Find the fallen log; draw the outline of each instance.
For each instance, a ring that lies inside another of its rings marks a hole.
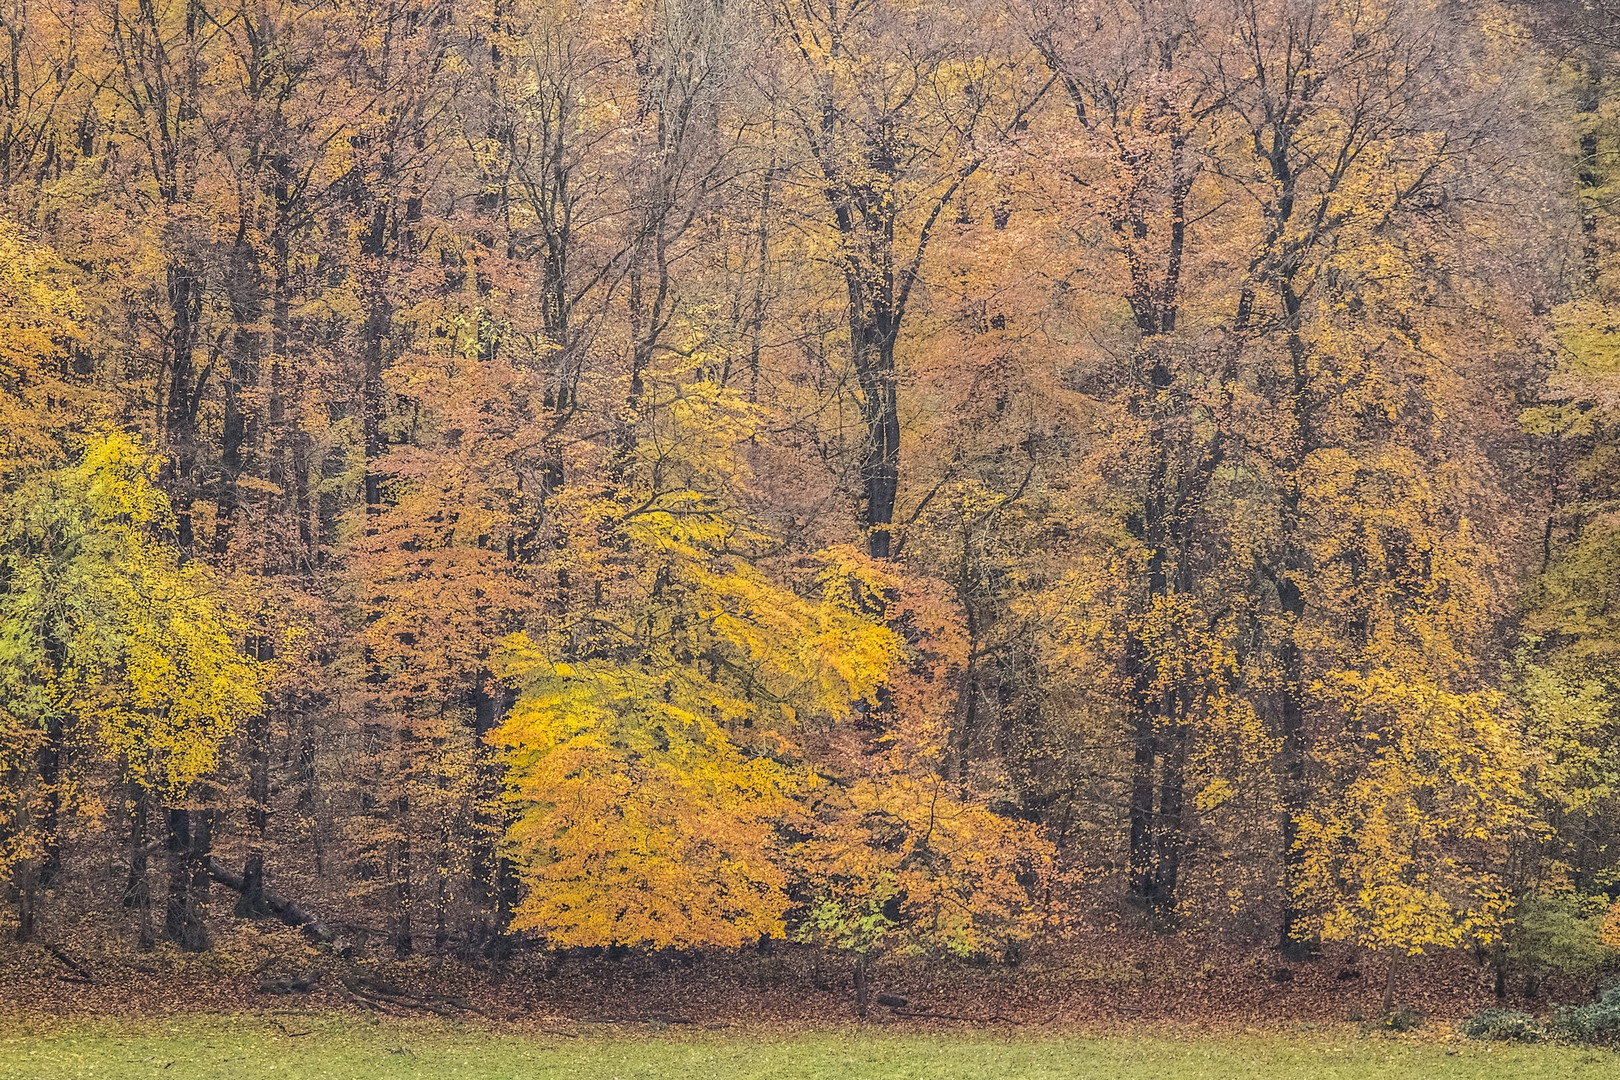
[[[48,944],[44,946],[51,956],[69,970],[70,976],[58,976],[59,981],[84,983],[88,984],[93,983],[94,979],[93,973],[84,963],[73,958],[62,946],[55,944]]]
[[[266,890],[262,893],[264,901],[269,908],[284,924],[300,929],[312,940],[321,944],[334,944],[335,934],[317,915],[304,909],[296,902]],[[246,888],[244,877],[228,868],[216,857],[210,857],[207,864],[208,873],[215,880],[242,894]]]
[[[312,968],[307,970],[284,976],[260,975],[257,984],[258,992],[279,995],[286,995],[306,993],[314,989],[321,977],[320,969]]]
[[[471,1012],[486,1016],[490,1015],[460,997],[440,994],[416,994],[404,988],[388,982],[351,973],[340,978],[341,989],[350,1000],[361,1006],[385,1011],[394,1010],[397,1016],[409,1011],[425,1011],[452,1018],[462,1012]]]

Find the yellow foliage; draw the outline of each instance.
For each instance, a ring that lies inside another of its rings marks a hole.
[[[741,944],[764,934],[780,937],[787,901],[784,876],[776,864],[772,823],[787,814],[794,774],[775,760],[746,757],[705,713],[726,708],[724,692],[704,706],[701,686],[673,671],[671,679],[613,665],[552,664],[518,642],[509,675],[528,679],[528,687],[497,736],[509,749],[510,784],[521,811],[508,836],[527,872],[529,892],[515,914],[514,925],[539,930],[559,946],[628,943],[653,945]]]
[[[775,826],[795,812],[794,796],[813,779],[799,747],[804,722],[841,719],[855,701],[872,698],[900,647],[897,637],[861,609],[880,586],[849,553],[829,552],[818,559],[817,588],[802,594],[772,581],[746,554],[758,532],[714,488],[740,482],[740,466],[728,465],[738,425],[748,423],[748,410],[729,393],[700,382],[662,401],[650,434],[627,457],[625,469],[641,483],[613,496],[554,501],[574,516],[580,541],[557,555],[572,588],[594,599],[507,640],[503,677],[521,690],[516,705],[491,740],[505,747],[510,794],[518,817],[509,837],[529,889],[514,921],[560,944],[736,945],[766,935],[781,936],[789,899]],[[704,486],[660,486],[666,478]]]
[[[896,940],[916,950],[941,948],[962,957],[1000,951],[1030,938],[1039,920],[1025,880],[1043,878],[1052,865],[1053,850],[1027,827],[995,813],[937,777],[899,774],[862,778],[844,788],[824,783],[816,794],[819,828],[794,853],[814,897],[799,935],[805,940],[858,952],[876,951]]]
[[[1365,756],[1365,765],[1340,792],[1328,793],[1299,816],[1298,844],[1304,859],[1297,901],[1309,912],[1322,938],[1417,955],[1431,948],[1496,941],[1512,899],[1490,869],[1505,853],[1505,846],[1529,824],[1523,786],[1526,763],[1498,693],[1448,691],[1426,678],[1378,668],[1366,674],[1339,672],[1331,689],[1349,713],[1346,755]]]
[[[167,497],[154,485],[157,464],[131,437],[116,432],[90,440],[79,464],[48,476],[18,492],[5,538],[8,590],[0,611],[0,672],[9,712],[31,724],[80,724],[93,731],[101,751],[123,764],[130,778],[166,797],[177,797],[215,766],[221,742],[261,709],[264,668],[236,648],[249,627],[232,608],[229,586],[200,562],[182,563],[177,549],[163,537],[175,525]]]
[[[20,466],[55,461],[62,448],[53,436],[75,418],[68,406],[75,396],[64,373],[68,346],[82,338],[80,300],[66,279],[66,270],[53,252],[28,243],[11,223],[0,220],[0,476],[8,475]]]
[[[1612,949],[1620,950],[1620,900],[1616,900],[1609,908],[1600,930],[1600,941]]]

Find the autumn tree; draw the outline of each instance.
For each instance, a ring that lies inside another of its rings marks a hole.
[[[1614,220],[1608,204],[1614,184],[1616,154],[1613,79],[1606,72],[1620,38],[1613,5],[1545,4],[1530,12],[1533,29],[1563,58],[1566,93],[1561,138],[1572,154],[1561,162],[1574,183],[1580,226],[1571,241],[1562,301],[1552,312],[1547,342],[1555,358],[1550,378],[1520,420],[1541,449],[1551,497],[1541,511],[1536,572],[1524,595],[1524,637],[1516,654],[1512,691],[1526,713],[1527,731],[1541,755],[1532,775],[1542,817],[1551,828],[1520,885],[1527,892],[1582,903],[1608,900],[1615,881],[1620,821],[1615,754],[1620,728],[1611,670],[1616,638],[1610,599],[1617,557],[1613,469],[1616,411],[1612,379],[1619,363],[1608,328],[1614,307]]]
[[[1103,450],[1110,480],[1128,494],[1120,523],[1133,546],[1119,631],[1118,676],[1129,689],[1133,765],[1129,801],[1129,870],[1132,891],[1161,919],[1174,913],[1187,828],[1189,768],[1202,684],[1220,679],[1197,655],[1183,652],[1206,620],[1200,578],[1221,555],[1200,541],[1212,524],[1204,504],[1227,452],[1239,357],[1252,313],[1252,294],[1198,297],[1228,309],[1190,326],[1177,318],[1188,300],[1181,280],[1185,266],[1208,274],[1222,259],[1201,249],[1221,244],[1220,193],[1200,175],[1210,162],[1213,115],[1221,102],[1195,56],[1207,9],[1174,4],[1120,4],[1052,13],[1033,22],[1028,32],[1067,97],[1054,123],[1053,164],[1067,173],[1080,211],[1072,217],[1097,237],[1107,255],[1096,260],[1108,275],[1098,297],[1130,361],[1091,373],[1088,389],[1108,402],[1118,434]]]
[[[175,840],[177,815],[184,829],[208,829],[209,817],[187,815],[189,791],[216,768],[222,742],[261,707],[262,671],[238,650],[245,624],[221,597],[221,584],[203,564],[183,563],[171,537],[177,523],[167,498],[155,483],[160,464],[125,435],[109,435],[88,442],[81,463],[51,474],[16,493],[9,516],[3,630],[7,711],[13,722],[43,729],[46,766],[36,777],[49,799],[60,799],[68,750],[104,755],[119,763],[130,790],[130,904],[138,909],[143,944],[150,944],[146,866],[149,808],[169,807],[171,864],[165,925],[169,936],[185,949],[204,948],[208,870],[194,854],[209,849],[186,834]],[[26,872],[20,933],[31,932],[38,863],[56,825],[47,811],[43,828],[24,818]]]
[[[1400,476],[1417,455],[1438,478],[1450,478],[1447,462],[1469,459],[1474,449],[1460,431],[1421,426],[1420,417],[1463,389],[1433,362],[1466,329],[1445,315],[1444,285],[1426,269],[1438,258],[1457,258],[1483,224],[1453,202],[1454,192],[1479,178],[1470,172],[1511,129],[1491,131],[1484,122],[1490,92],[1456,83],[1444,58],[1441,11],[1424,4],[1354,5],[1286,4],[1238,8],[1223,22],[1230,51],[1217,57],[1212,71],[1225,106],[1222,127],[1251,152],[1227,171],[1255,208],[1256,253],[1247,271],[1266,329],[1257,386],[1281,437],[1270,440],[1271,452],[1248,458],[1275,480],[1276,539],[1258,564],[1275,597],[1275,616],[1268,619],[1277,686],[1280,782],[1286,811],[1283,846],[1286,879],[1293,882],[1301,851],[1290,825],[1310,802],[1312,676],[1365,648],[1375,589],[1352,561],[1319,562],[1313,542],[1349,525],[1330,511],[1347,504],[1319,498],[1348,467],[1367,483],[1405,492]],[[1448,228],[1462,247],[1436,250],[1429,240]],[[1312,626],[1323,616],[1350,634],[1319,634]],[[1376,277],[1366,270],[1383,257],[1400,272]],[[1474,95],[1475,110],[1458,111],[1456,94]],[[1494,352],[1510,364],[1515,345],[1504,341]],[[1292,912],[1285,906],[1282,922],[1285,941],[1292,933]],[[1463,690],[1478,669],[1456,672]],[[1462,504],[1470,494],[1460,487],[1449,502]],[[1488,50],[1491,39],[1479,36],[1470,47]],[[1375,409],[1389,420],[1370,424]]]
[[[1353,779],[1327,799],[1320,798],[1301,814],[1298,824],[1302,868],[1295,900],[1323,941],[1346,941],[1387,955],[1384,1014],[1394,1007],[1398,959],[1463,945],[1489,946],[1501,940],[1512,898],[1494,869],[1504,864],[1528,817],[1523,787],[1524,759],[1499,695],[1450,693],[1424,678],[1382,671],[1370,677],[1344,675],[1338,681],[1348,700],[1359,745],[1349,742],[1338,754],[1364,758],[1353,767],[1337,762]]]
[[[27,242],[13,226],[0,227],[0,281],[4,282],[0,316],[0,421],[8,431],[0,458],[0,475],[8,498],[24,499],[41,467],[62,463],[73,426],[88,418],[84,408],[92,402],[73,375],[70,357],[83,335],[81,301],[53,252]],[[6,838],[0,868],[16,885],[19,898],[18,938],[32,937],[38,891],[54,872],[64,804],[72,801],[62,773],[66,731],[61,714],[50,710],[43,718],[27,707],[4,708],[4,735],[1,744],[6,782],[0,789],[0,820]],[[14,682],[10,692],[23,690]]]
[[[900,479],[901,421],[897,348],[935,230],[960,189],[983,167],[1001,138],[1024,118],[1046,88],[1042,82],[1027,86],[1016,40],[1003,33],[1005,19],[988,14],[874,0],[846,4],[796,1],[775,5],[774,16],[793,75],[781,90],[783,111],[802,139],[804,159],[794,170],[797,182],[824,195],[824,205],[814,218],[826,233],[827,257],[842,281],[848,330],[849,364],[865,440],[857,452],[860,519],[873,558],[889,558]]]
[[[1567,897],[1594,918],[1615,885],[1612,454],[1610,4],[1460,5],[1433,0],[1107,0],[999,5],[912,0],[174,2],[0,11],[0,479],[8,504],[0,849],[34,935],[131,905],[149,943],[148,861],[166,847],[172,936],[202,946],[207,866],[240,894],[240,917],[316,910],[360,950],[503,953],[512,942],[737,944],[777,932],[841,955],[864,992],[869,958],[889,952],[1014,957],[1076,904],[1130,905],[1157,929],[1355,941],[1393,954],[1499,940],[1506,920]],[[131,888],[95,891],[109,864]]]
[[[733,456],[760,421],[738,394],[704,380],[679,380],[650,390],[655,415],[624,468],[622,486],[603,492],[572,491],[558,509],[577,523],[574,541],[560,552],[578,596],[558,618],[543,620],[510,641],[506,673],[521,691],[510,716],[494,736],[506,748],[518,816],[511,835],[529,889],[514,921],[563,944],[733,945],[784,932],[790,868],[775,828],[796,816],[796,797],[815,779],[802,749],[806,725],[847,717],[851,702],[870,701],[897,648],[892,633],[872,620],[843,578],[854,569],[846,560],[823,558],[797,592],[761,568],[768,542],[737,504],[746,498],[747,468]]]

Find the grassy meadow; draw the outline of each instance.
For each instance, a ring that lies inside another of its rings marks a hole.
[[[1372,1080],[1470,1078],[1481,1080],[1609,1080],[1620,1075],[1620,1053],[1558,1045],[1518,1046],[1465,1043],[1437,1031],[1397,1038],[1346,1027],[1294,1033],[1046,1035],[972,1033],[957,1035],[889,1034],[868,1029],[810,1033],[578,1028],[566,1032],[496,1033],[472,1026],[288,1014],[135,1021],[5,1021],[0,1033],[0,1080],[149,1077],[165,1080],[400,1080],[423,1077],[469,1080],[843,1080],[1302,1080]]]

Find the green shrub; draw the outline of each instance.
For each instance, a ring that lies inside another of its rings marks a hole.
[[[1597,1001],[1583,1006],[1568,1007],[1557,1010],[1554,1015],[1553,1030],[1557,1036],[1576,1042],[1606,1045],[1620,1044],[1620,985],[1605,990]]]
[[[1602,942],[1601,934],[1609,902],[1607,895],[1549,894],[1532,893],[1520,897],[1516,902],[1508,948],[1508,960],[1515,969],[1536,976],[1556,974],[1584,977],[1595,975],[1616,958],[1616,952]]]
[[[1462,1032],[1468,1039],[1489,1041],[1536,1042],[1545,1036],[1545,1027],[1535,1016],[1521,1011],[1509,1009],[1486,1009],[1465,1020],[1461,1026]]]

